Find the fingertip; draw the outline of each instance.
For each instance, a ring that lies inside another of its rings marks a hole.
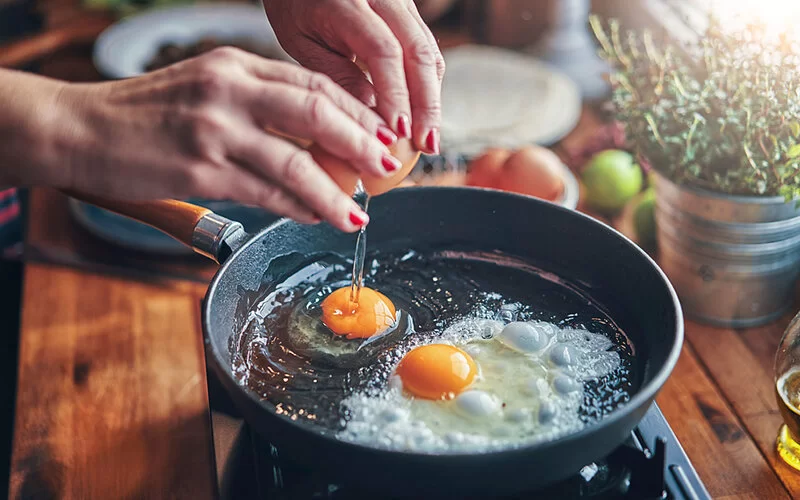
[[[351,224],[359,228],[365,226],[369,221],[369,216],[363,210],[359,209],[355,209],[350,212],[348,217]]]
[[[349,207],[343,216],[341,212],[329,214],[324,220],[329,224],[339,230],[345,233],[354,233],[359,231],[369,223],[369,216],[353,201],[348,198]]]
[[[384,153],[381,159],[381,163],[382,169],[379,170],[380,174],[385,177],[392,175],[403,167],[402,162],[393,156],[388,152]]]
[[[425,137],[423,146],[423,150],[430,154],[434,154],[438,155],[440,152],[440,139],[439,132],[438,128],[434,127],[428,131]]]
[[[359,230],[364,227],[369,223],[369,218],[368,214],[359,208],[351,210],[348,216],[348,221],[353,229],[354,230]]]
[[[423,153],[430,155],[436,155],[440,154],[441,146],[441,142],[440,129],[434,120],[430,119],[422,119],[415,123],[413,138],[413,142],[416,148]]]
[[[381,142],[383,144],[388,147],[393,145],[398,141],[398,136],[388,127],[382,124],[380,124],[377,129],[376,136]]]
[[[409,116],[405,113],[400,113],[397,118],[396,125],[396,131],[399,137],[407,139],[411,139],[411,121]]]

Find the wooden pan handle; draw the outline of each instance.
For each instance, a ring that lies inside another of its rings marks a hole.
[[[114,200],[68,191],[64,191],[68,196],[133,219],[153,227],[166,233],[188,246],[193,246],[193,237],[195,226],[205,216],[213,212],[209,209],[189,203],[175,200],[133,201],[126,201]]]

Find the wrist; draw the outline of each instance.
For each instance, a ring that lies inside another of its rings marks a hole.
[[[29,185],[42,185],[58,189],[71,187],[75,160],[79,148],[77,138],[84,127],[81,114],[72,97],[76,84],[49,80],[47,87],[43,84],[42,89],[45,105],[41,105],[32,113],[31,128],[29,139],[33,146],[29,173],[26,180]]]
[[[74,156],[76,131],[81,128],[80,114],[76,113],[70,100],[65,98],[66,91],[75,85],[22,72],[0,70],[0,107],[5,110],[0,119],[0,184],[19,186],[45,186],[60,188],[70,187],[72,157]]]

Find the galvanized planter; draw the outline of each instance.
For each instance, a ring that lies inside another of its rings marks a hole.
[[[783,314],[793,301],[796,281],[800,273],[800,206],[781,197],[732,196],[677,185],[656,174],[656,218],[660,265],[676,288],[687,316],[702,322],[724,327],[749,327],[768,323]]]

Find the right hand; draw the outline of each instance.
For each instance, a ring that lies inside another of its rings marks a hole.
[[[223,48],[140,77],[101,84],[64,84],[56,102],[62,113],[57,120],[59,152],[68,174],[65,188],[124,199],[187,198],[226,199],[257,206],[304,223],[315,223],[323,219],[344,232],[354,232],[367,222],[367,216],[349,196],[344,193],[303,148],[267,131],[268,127],[289,136],[306,138],[365,173],[384,177],[400,166],[385,147],[397,139],[380,116],[324,76],[290,63],[269,60],[231,48]]]

